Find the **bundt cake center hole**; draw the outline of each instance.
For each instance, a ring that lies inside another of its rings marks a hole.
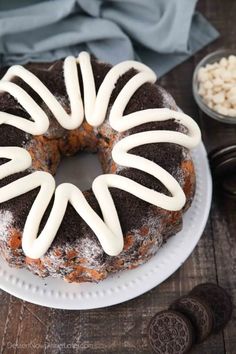
[[[97,154],[86,152],[80,152],[72,156],[63,156],[61,161],[57,169],[56,173],[55,178],[57,185],[64,183],[71,183],[77,186],[83,191],[90,189],[93,181],[97,176],[103,173],[101,165]]]

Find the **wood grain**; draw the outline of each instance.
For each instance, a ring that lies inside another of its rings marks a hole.
[[[169,306],[172,301],[191,290],[196,284],[207,281],[217,282],[228,290],[236,303],[236,201],[230,200],[221,195],[220,191],[215,189],[211,213],[204,233],[197,247],[181,268],[166,281],[158,287],[134,300],[109,308],[86,311],[68,311],[49,309],[26,303],[0,291],[0,353],[48,353],[52,354],[65,353],[80,353],[93,354],[97,353],[122,354],[151,353],[146,336],[148,322],[156,312]],[[161,79],[161,84],[172,93],[180,107],[187,113],[196,118],[202,128],[204,141],[209,151],[220,144],[235,142],[236,136],[236,128],[213,121],[199,111],[193,99],[191,86],[192,74],[195,66],[200,59],[208,53],[221,47],[228,47],[235,48],[236,28],[235,24],[236,2],[231,0],[201,0],[198,6],[200,11],[214,24],[221,34],[221,38],[216,41]],[[207,341],[193,349],[190,353],[197,354],[236,354],[236,313],[234,309],[232,320],[226,328],[223,333],[210,337]]]

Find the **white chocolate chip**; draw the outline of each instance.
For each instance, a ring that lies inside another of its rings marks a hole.
[[[231,64],[236,64],[236,56],[234,55],[230,55],[228,58],[228,62]]]
[[[212,80],[214,77],[211,70],[210,72],[209,70],[208,75],[208,80],[211,81],[212,81]]]
[[[228,115],[231,117],[236,117],[236,109],[228,109]]]
[[[211,100],[208,104],[208,107],[212,109],[213,107],[213,102]]]
[[[215,86],[214,85],[213,90],[214,93],[218,93],[222,91],[222,87],[220,86]]]
[[[227,101],[229,100],[225,100],[222,105],[223,107],[227,108],[231,108],[231,104]]]
[[[225,98],[225,96],[223,92],[220,92],[218,93],[214,95],[213,95],[212,99],[214,103],[219,104],[224,102]]]
[[[229,91],[228,94],[228,95],[232,96],[230,95],[236,95],[236,86],[232,86]]]
[[[218,64],[216,63],[212,63],[214,64],[207,64],[205,68],[207,72],[211,71],[218,67]]]
[[[231,80],[231,75],[229,71],[222,69],[220,72],[220,76],[223,80],[227,82]]]
[[[219,78],[220,77],[221,69],[220,68],[216,68],[213,72],[212,70],[212,74],[215,78]]]
[[[231,105],[236,105],[236,95],[230,95],[228,99],[228,100]]]
[[[221,78],[216,78],[212,80],[213,87],[214,86],[222,86],[224,82]]]
[[[236,65],[234,64],[229,64],[227,68],[229,71],[234,72],[236,69]]]
[[[201,71],[203,72],[199,72],[198,75],[198,80],[201,82],[207,81],[209,78],[209,76],[207,72]]]
[[[230,90],[232,87],[232,83],[225,83],[222,85],[222,89],[224,89],[226,91]]]
[[[198,89],[198,94],[203,97],[204,95],[205,97],[206,91],[202,84],[201,84]]]
[[[208,90],[208,89],[212,89],[213,85],[211,81],[208,80],[204,82],[203,87]]]
[[[228,62],[226,58],[224,57],[220,60],[219,64],[223,67],[226,67],[228,64]]]
[[[204,100],[208,103],[212,102],[213,96],[212,94],[208,94],[204,96]]]
[[[217,112],[223,115],[228,115],[228,112],[229,110],[223,106],[219,105],[217,105],[214,107]]]

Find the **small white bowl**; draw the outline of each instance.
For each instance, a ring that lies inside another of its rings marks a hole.
[[[223,123],[234,124],[236,124],[236,117],[232,117],[224,115],[219,113],[207,106],[202,97],[199,95],[198,90],[199,83],[198,80],[198,72],[201,67],[205,67],[208,64],[212,64],[216,62],[220,61],[220,59],[224,57],[228,57],[231,55],[236,55],[236,50],[230,49],[222,49],[217,51],[216,51],[206,56],[199,62],[194,71],[192,85],[194,99],[203,112],[204,112],[209,116]]]

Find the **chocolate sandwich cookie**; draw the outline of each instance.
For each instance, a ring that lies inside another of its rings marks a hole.
[[[212,172],[214,179],[216,183],[220,184],[223,190],[224,194],[232,198],[236,198],[236,179],[235,175],[236,169],[236,145],[228,145],[230,146],[219,147],[211,152],[209,155],[209,159]]]
[[[203,299],[192,296],[184,296],[171,304],[170,309],[178,311],[185,315],[191,322],[195,330],[196,334],[196,342],[201,342],[207,338],[210,334],[212,330],[213,326],[213,318],[212,311],[209,305]]]
[[[230,297],[226,291],[222,288],[216,284],[208,283],[204,283],[206,284],[201,284],[195,287],[190,293],[190,295],[196,296],[206,301],[211,308],[213,316],[213,332],[216,333],[223,329],[227,323],[230,319],[232,312],[232,302]]]
[[[172,310],[167,310],[157,313],[151,320],[148,329],[149,341],[152,348],[155,353],[160,354],[182,354],[187,353],[191,349],[193,342],[194,335],[193,331],[193,327],[190,321],[182,314]]]

